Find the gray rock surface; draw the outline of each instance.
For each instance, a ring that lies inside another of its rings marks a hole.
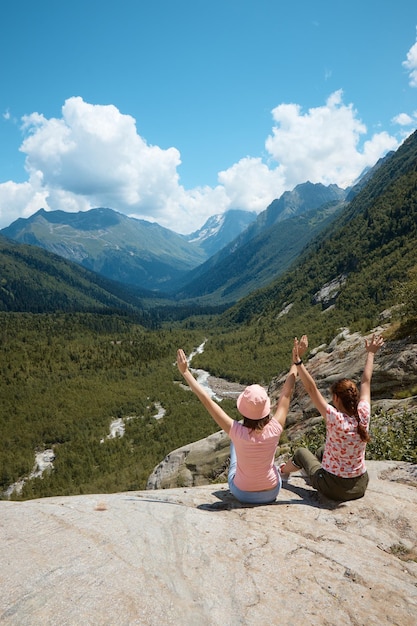
[[[332,383],[341,378],[349,378],[353,380],[359,385],[365,362],[366,353],[364,346],[365,337],[370,337],[372,332],[368,334],[364,336],[357,332],[351,333],[346,327],[335,337],[330,344],[312,348],[310,356],[306,362],[306,366],[315,380],[320,391],[325,397],[330,398],[329,390]],[[415,386],[417,378],[417,345],[405,339],[394,341],[386,341],[385,345],[378,352],[375,358],[372,382],[372,401],[374,408],[383,400],[394,399],[394,395],[401,391],[406,392]],[[288,421],[290,425],[317,413],[302,385],[297,382],[293,400],[291,404]],[[271,381],[269,388],[269,393],[272,399],[277,399],[285,378],[285,374]],[[389,325],[374,329],[374,333],[383,333]]]
[[[229,463],[230,440],[224,431],[219,431],[203,439],[179,448],[168,454],[154,470],[148,479],[146,489],[163,489],[184,486],[189,487],[210,484],[218,476],[222,475]]]
[[[294,474],[273,505],[254,507],[240,505],[229,493],[225,484],[165,490],[48,498],[23,502],[1,501],[0,588],[0,623],[9,626],[89,625],[276,626],[347,626],[416,626],[417,615],[417,467],[399,462],[368,462],[371,481],[364,499],[339,505],[320,498],[301,476]]]

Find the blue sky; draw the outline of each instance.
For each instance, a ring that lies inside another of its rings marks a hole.
[[[260,212],[285,191],[307,180],[346,187],[389,150],[396,149],[417,126],[417,1],[382,2],[378,0],[302,0],[291,3],[278,0],[76,0],[66,3],[55,0],[15,0],[2,3],[0,27],[0,228],[20,217],[27,217],[39,209],[77,211],[104,205],[135,217],[154,221],[177,232],[188,233],[202,226],[208,217],[234,207]]]

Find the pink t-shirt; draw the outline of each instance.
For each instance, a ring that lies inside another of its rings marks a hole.
[[[279,482],[278,471],[274,464],[275,453],[283,428],[273,417],[261,431],[251,430],[234,420],[229,435],[235,447],[237,458],[237,465],[234,483],[238,489],[245,491],[259,491],[273,489]]]
[[[337,476],[347,478],[357,477],[361,475],[366,471],[365,458],[366,443],[361,440],[357,429],[358,423],[357,418],[338,411],[332,405],[327,405],[326,418],[326,439],[325,448],[322,460],[322,467],[327,471]],[[368,430],[370,415],[370,406],[368,402],[360,401],[358,405],[358,414],[361,422]]]

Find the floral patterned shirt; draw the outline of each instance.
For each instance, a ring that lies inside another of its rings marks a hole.
[[[332,405],[327,405],[326,418],[326,439],[325,448],[322,461],[322,467],[330,473],[340,477],[351,478],[360,476],[366,471],[365,456],[366,442],[361,440],[357,430],[358,422],[357,418],[338,411]],[[369,402],[364,401],[360,401],[358,405],[358,413],[361,423],[369,430],[370,408]]]

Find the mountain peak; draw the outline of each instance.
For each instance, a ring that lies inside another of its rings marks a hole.
[[[208,256],[211,256],[227,245],[237,237],[252,223],[256,220],[256,213],[237,209],[231,209],[223,213],[211,216],[199,230],[195,231],[186,237],[187,241],[191,243],[198,243],[206,252]]]
[[[66,225],[78,230],[92,230],[111,227],[119,223],[126,216],[112,209],[99,207],[91,209],[87,211],[69,212],[61,210],[46,211],[43,207],[26,220],[29,224],[37,221],[41,218],[51,224],[55,224]]]

